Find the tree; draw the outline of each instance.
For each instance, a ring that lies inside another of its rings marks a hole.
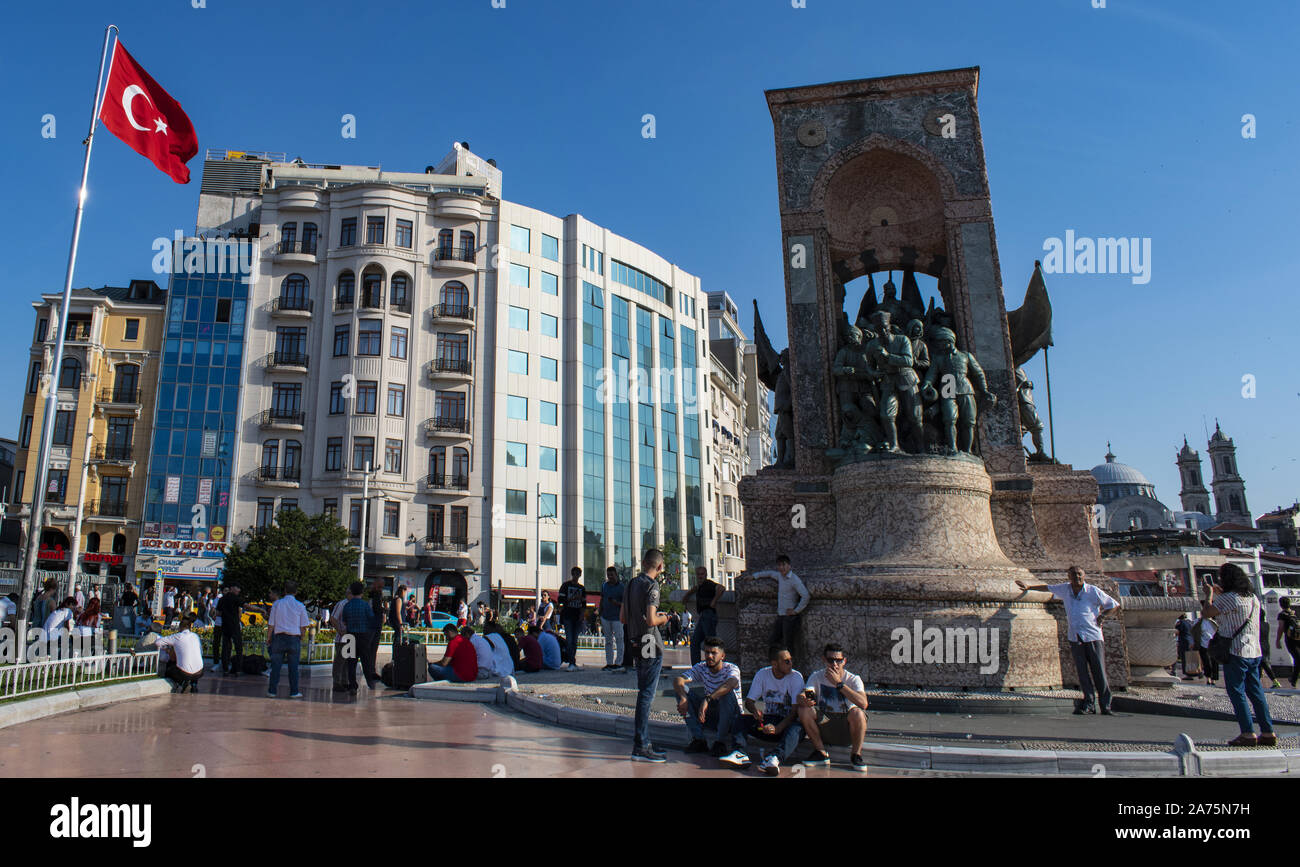
[[[668,602],[669,595],[675,590],[681,589],[683,576],[687,567],[687,554],[679,541],[674,538],[667,538],[660,549],[664,557],[665,570],[661,584],[661,597],[664,601],[663,608],[667,610],[681,611],[686,608],[681,602]]]
[[[349,583],[355,579],[358,549],[350,544],[348,532],[333,516],[307,514],[296,509],[280,510],[274,523],[253,532],[242,548],[232,547],[225,560],[224,582],[239,585],[245,598],[251,600],[265,599],[269,589],[280,590],[287,580],[298,584],[297,597],[304,600],[336,600],[344,597]]]

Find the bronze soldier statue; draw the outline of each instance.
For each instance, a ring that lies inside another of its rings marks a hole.
[[[996,405],[996,395],[989,391],[984,373],[973,355],[956,349],[956,335],[951,329],[939,328],[933,332],[936,345],[936,354],[924,380],[924,395],[926,400],[939,402],[946,447],[949,453],[972,452],[974,432],[977,416],[976,394],[986,397],[990,406]]]

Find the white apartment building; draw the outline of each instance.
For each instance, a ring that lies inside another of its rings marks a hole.
[[[247,233],[264,250],[249,291],[244,387],[234,475],[232,529],[265,525],[283,507],[336,514],[366,550],[366,575],[435,595],[441,610],[499,589],[506,602],[558,587],[574,564],[582,566],[588,589],[597,590],[609,564],[630,575],[643,549],[677,539],[693,565],[710,561],[708,485],[713,449],[699,428],[708,426],[705,321],[698,280],[652,252],[576,215],[560,217],[501,200],[501,171],[459,143],[443,161],[421,173],[289,162],[281,154],[209,153],[199,207],[198,233]],[[666,384],[655,392],[621,388],[639,370]],[[368,517],[363,519],[363,479],[370,464]]]
[[[710,375],[712,387],[712,405],[711,435],[717,455],[714,465],[713,497],[714,503],[716,556],[714,578],[729,589],[734,588],[735,578],[745,571],[745,544],[744,517],[738,493],[739,479],[749,472],[749,452],[746,445],[745,376],[743,361],[745,339],[739,323],[736,305],[725,291],[708,292]]]
[[[752,340],[746,342],[743,357],[746,413],[746,446],[748,454],[746,474],[754,474],[759,470],[774,463],[774,439],[772,429],[772,414],[769,404],[769,390],[758,377],[757,356],[757,345]]]

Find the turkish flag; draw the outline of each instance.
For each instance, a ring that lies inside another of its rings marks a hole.
[[[149,159],[161,170],[178,183],[189,183],[191,173],[185,164],[198,153],[197,138],[191,122],[178,103],[143,70],[118,41],[114,47],[107,87],[99,115],[105,126],[132,149]]]

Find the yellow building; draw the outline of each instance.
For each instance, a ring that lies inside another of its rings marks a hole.
[[[102,576],[106,580],[134,579],[133,561],[141,526],[165,314],[166,292],[151,280],[133,280],[129,286],[73,290],[64,350],[64,362],[57,385],[48,381],[53,366],[62,295],[48,294],[35,304],[36,322],[29,364],[23,380],[25,395],[19,425],[18,448],[14,466],[14,494],[8,517],[23,519],[24,537],[31,506],[47,393],[57,394],[58,408],[54,428],[38,569],[66,572],[75,557],[73,571]]]

